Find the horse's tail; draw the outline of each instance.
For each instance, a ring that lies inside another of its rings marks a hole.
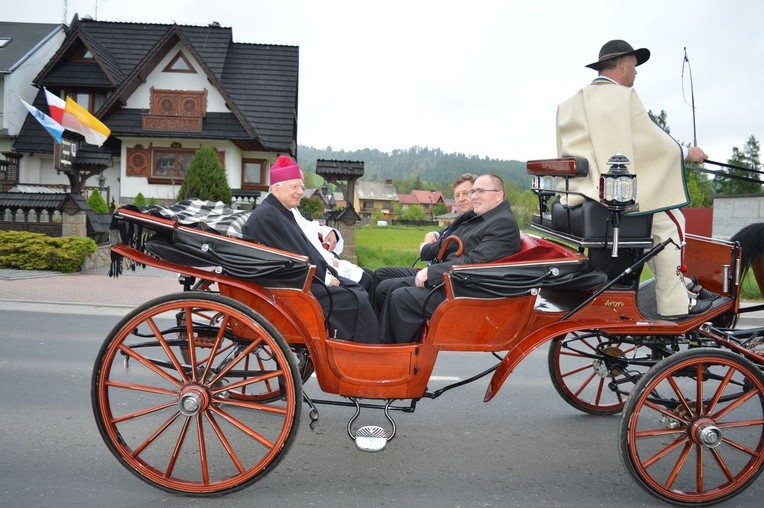
[[[741,261],[743,274],[750,266],[753,261],[764,254],[764,223],[756,223],[745,227],[732,236],[731,241],[740,243],[742,250],[742,257]]]

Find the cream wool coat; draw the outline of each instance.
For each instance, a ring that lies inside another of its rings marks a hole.
[[[557,144],[558,156],[574,156],[587,158],[589,162],[589,173],[587,177],[570,179],[569,190],[579,192],[594,200],[599,200],[599,175],[610,170],[606,160],[619,152],[631,160],[629,171],[637,175],[637,190],[638,214],[653,213],[652,235],[656,243],[671,237],[678,246],[682,241],[680,230],[684,229],[684,218],[679,211],[672,212],[673,220],[664,212],[687,205],[689,200],[684,179],[683,153],[679,144],[651,120],[634,89],[597,79],[594,83],[588,86],[557,107]],[[678,269],[681,264],[681,251],[677,248],[666,248],[648,262],[656,277],[655,293],[658,313],[664,316],[675,316],[687,314],[689,301],[684,280]],[[584,197],[571,194],[566,201],[563,196],[562,203],[573,207],[583,202]]]
[[[558,106],[557,115],[557,156],[573,156],[586,158],[589,162],[589,173],[587,177],[571,179],[569,189],[581,193],[594,200],[599,201],[599,176],[609,171],[608,158],[620,152],[632,162],[628,170],[637,175],[637,201],[640,209],[636,214],[651,213],[685,206],[690,202],[684,178],[683,154],[681,146],[667,133],[652,121],[633,88],[605,82],[599,82],[585,87],[568,100]],[[562,203],[571,206],[581,204],[584,200],[582,196],[570,195],[566,201],[563,196]]]

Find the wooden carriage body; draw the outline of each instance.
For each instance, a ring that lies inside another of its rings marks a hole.
[[[538,347],[556,337],[579,330],[606,329],[613,333],[636,335],[679,335],[695,328],[713,316],[736,310],[738,284],[729,280],[733,272],[722,268],[736,262],[734,245],[693,236],[687,241],[687,263],[705,286],[729,297],[709,314],[678,322],[646,317],[640,311],[634,290],[612,289],[593,297],[595,287],[580,287],[575,276],[587,267],[588,258],[570,246],[523,233],[520,251],[494,263],[457,266],[445,275],[446,300],[439,305],[427,324],[420,342],[405,344],[364,344],[328,338],[322,310],[309,289],[315,268],[307,263],[307,258],[240,239],[232,238],[125,208],[117,212],[116,219],[139,225],[152,236],[142,247],[145,252],[125,243],[113,246],[113,252],[139,263],[217,283],[219,293],[251,307],[273,325],[289,344],[304,344],[308,349],[322,391],[343,396],[378,399],[418,399],[424,394],[439,351],[508,352],[493,376],[484,399],[490,400],[521,360]],[[557,277],[571,277],[561,288],[537,286],[525,279],[557,271]],[[518,287],[515,275],[521,279]]]

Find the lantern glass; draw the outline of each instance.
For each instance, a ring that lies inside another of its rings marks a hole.
[[[625,203],[631,203],[635,201],[636,187],[636,183],[631,176],[623,176],[615,179],[613,186],[613,199],[618,202]]]
[[[602,191],[602,199],[606,202],[612,202],[614,199],[614,183],[615,179],[607,177],[606,175],[603,175],[603,179],[601,191]]]

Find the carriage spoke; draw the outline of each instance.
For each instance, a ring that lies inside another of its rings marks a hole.
[[[171,457],[167,467],[165,471],[165,477],[170,478],[178,458],[187,433],[190,421],[190,417],[186,417],[184,421],[180,432],[176,441],[175,447],[171,455]]]
[[[111,423],[117,424],[154,413],[175,405],[176,405],[176,401],[171,401],[165,403],[152,406],[136,411],[124,414],[119,417],[115,417],[111,419]]]
[[[758,395],[756,391],[752,390],[749,390],[718,412],[711,416],[716,420],[721,419],[736,409],[744,404],[754,396]]]
[[[693,447],[693,443],[687,442],[684,447],[679,457],[667,478],[665,485],[665,487],[670,489],[673,485],[678,475],[685,463]]]
[[[224,447],[228,455],[240,473],[245,473],[245,468],[238,456],[234,451],[233,447],[218,424],[211,412],[207,411],[205,415],[219,440]]]
[[[200,466],[202,472],[203,484],[208,485],[210,481],[209,473],[207,452],[204,434],[201,414],[196,414],[195,418],[197,426],[197,432],[199,452]]]
[[[268,448],[273,448],[275,444],[253,429],[251,429],[245,424],[230,414],[218,408],[212,408],[209,410],[219,415],[225,419],[240,430],[248,435]]]
[[[152,393],[161,394],[171,396],[178,396],[178,390],[172,390],[160,387],[139,384],[119,382],[120,381],[109,381],[106,385],[110,387]]]
[[[717,449],[710,449],[711,452],[715,460],[715,461],[723,472],[728,481],[734,481],[734,475],[723,459],[721,455]]]
[[[180,412],[176,412],[168,418],[147,438],[134,449],[132,453],[132,457],[138,457],[145,448],[155,441],[157,437],[161,435],[171,424],[177,420],[181,413]]]
[[[225,331],[228,325],[229,320],[229,316],[226,315],[224,319],[221,323],[216,335],[216,338],[208,356],[203,362],[205,362],[205,369],[200,379],[207,379],[209,373],[212,366],[212,359],[216,357],[225,334]],[[197,365],[192,364],[195,368]]]
[[[676,379],[672,376],[668,376],[666,379],[672,389],[676,395],[679,401],[689,415],[693,416],[694,413],[688,402],[688,399],[684,397],[682,391],[677,384]]]
[[[726,373],[720,383],[711,399],[706,406],[704,413],[709,414],[713,413],[716,405],[727,388],[735,371],[734,369],[728,368]]]
[[[240,381],[234,382],[217,389],[213,389],[210,393],[215,394],[228,390],[246,387],[252,384],[265,381],[266,383],[272,379],[284,375],[280,369],[276,371],[270,371],[261,375],[247,378]]]
[[[262,337],[257,340],[254,340],[245,348],[241,351],[228,363],[221,369],[216,374],[210,381],[210,385],[214,384],[222,379],[238,364],[245,359],[256,349],[262,345]]]
[[[154,319],[148,319],[147,323],[160,345],[178,373],[180,375],[183,382],[188,382],[188,377],[176,356],[171,350],[170,346],[165,338],[163,333],[161,332]]]
[[[174,377],[168,372],[157,365],[149,359],[139,354],[134,349],[120,344],[119,348],[120,352],[137,361],[149,369],[179,388],[182,386],[182,381]],[[178,371],[184,378],[186,377],[182,369]]]

